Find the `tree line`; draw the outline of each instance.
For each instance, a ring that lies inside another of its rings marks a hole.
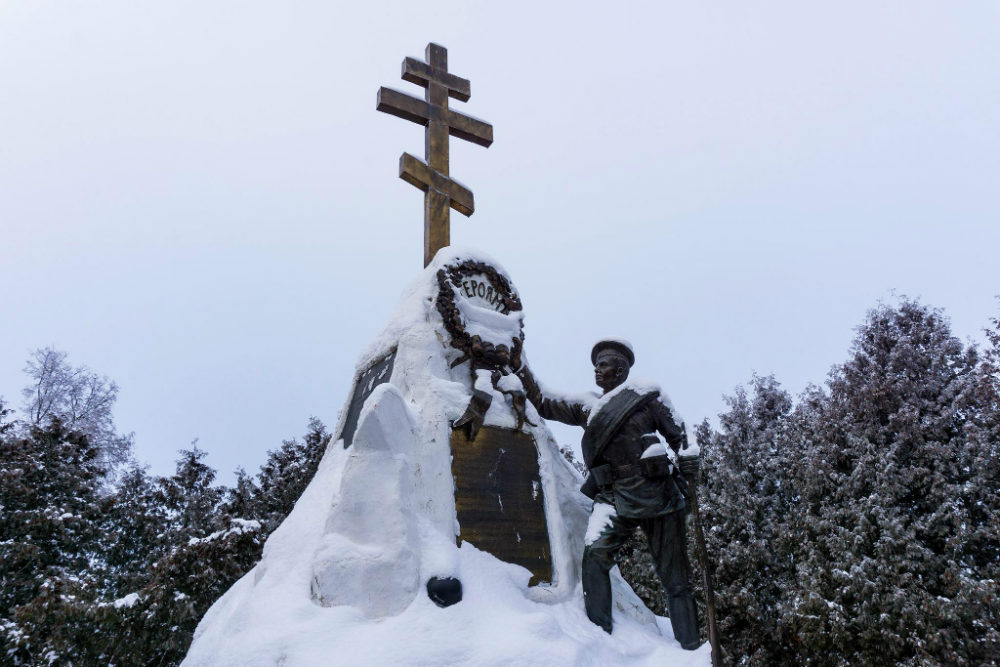
[[[117,433],[111,416],[118,390],[116,384],[84,367],[72,367],[62,352],[46,349],[35,352],[25,370],[32,383],[24,390],[24,408],[15,414],[0,398],[0,654],[4,665],[113,665],[117,667],[176,665],[184,658],[197,624],[210,605],[259,560],[266,537],[284,519],[312,477],[331,437],[319,419],[310,418],[303,438],[287,440],[271,452],[255,476],[238,469],[233,487],[216,484],[216,471],[205,463],[207,452],[195,444],[180,451],[173,476],[151,476],[132,459],[133,435]]]
[[[700,498],[725,664],[755,666],[792,665],[828,666],[947,665],[976,667],[1000,664],[1000,322],[993,319],[984,350],[955,338],[943,312],[904,298],[896,307],[879,306],[859,326],[846,362],[834,366],[823,386],[813,385],[795,399],[771,376],[755,378],[729,398],[716,430],[706,420],[697,429],[697,440],[703,452]],[[638,594],[657,606],[660,586],[641,547],[636,546],[620,566]]]
[[[833,367],[826,381],[792,397],[773,376],[756,377],[729,397],[716,429],[707,420],[694,430],[704,458],[699,493],[726,665],[791,665],[998,665],[1000,654],[1000,322],[993,320],[983,347],[957,339],[944,312],[906,299],[873,309],[859,327],[846,361]],[[289,512],[313,474],[331,437],[321,422],[310,419],[303,439],[283,441],[253,476],[239,470],[233,487],[219,486],[197,443],[181,451],[173,476],[151,476],[131,460],[133,437],[117,433],[110,414],[119,388],[84,367],[72,368],[61,352],[39,350],[26,367],[30,383],[18,414],[0,400],[0,653],[11,665],[177,665],[185,654],[198,621],[212,603],[259,560],[264,540]],[[644,547],[636,539],[621,555],[621,572],[653,610],[663,615],[662,593]],[[696,587],[702,573],[695,562]]]

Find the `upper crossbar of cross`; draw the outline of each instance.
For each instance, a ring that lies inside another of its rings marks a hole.
[[[470,98],[470,82],[448,72],[447,49],[431,42],[425,49],[426,63],[407,56],[402,62],[402,79],[426,88],[424,100],[382,86],[378,92],[376,109],[425,126],[425,162],[407,153],[400,156],[399,177],[424,191],[424,267],[429,264],[438,250],[450,244],[450,207],[469,217],[474,211],[473,193],[449,177],[449,135],[489,148],[493,140],[493,128],[490,124],[448,108],[448,96],[464,102]]]

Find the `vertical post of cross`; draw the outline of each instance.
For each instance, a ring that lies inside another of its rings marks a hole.
[[[450,244],[450,202],[448,196],[432,187],[428,187],[425,192],[424,237],[424,266],[428,265],[438,250]],[[450,153],[449,146],[449,128],[441,118],[444,114],[440,114],[438,118],[433,118],[429,121],[425,136],[425,157],[431,169],[446,177],[450,177],[449,170]],[[428,81],[425,97],[428,104],[433,108],[448,109],[448,88],[442,83],[433,79]],[[446,72],[448,70],[447,51],[444,47],[430,42],[425,49],[425,58],[432,71]]]
[[[438,250],[450,244],[450,208],[468,216],[474,212],[473,193],[449,176],[449,135],[464,139],[485,147],[491,146],[494,131],[490,124],[450,109],[448,97],[467,102],[471,94],[469,81],[448,72],[447,49],[431,42],[425,50],[426,62],[406,57],[402,64],[402,79],[426,88],[424,101],[382,86],[378,93],[376,109],[425,126],[425,162],[407,153],[400,156],[399,177],[424,191],[424,266],[429,265]]]

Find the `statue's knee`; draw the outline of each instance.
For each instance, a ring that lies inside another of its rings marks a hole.
[[[599,566],[604,570],[610,570],[614,563],[613,555],[611,549],[598,543],[584,546],[583,559],[584,566],[593,565]]]

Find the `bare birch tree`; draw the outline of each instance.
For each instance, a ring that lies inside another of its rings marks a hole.
[[[118,394],[118,385],[106,376],[100,376],[86,366],[73,367],[67,360],[67,354],[49,347],[36,349],[29,359],[24,371],[33,382],[22,390],[24,401],[23,409],[28,425],[43,427],[56,418],[68,429],[86,435],[99,451],[99,463],[110,473],[130,460],[133,446],[133,434],[119,434],[115,427],[112,413]]]

